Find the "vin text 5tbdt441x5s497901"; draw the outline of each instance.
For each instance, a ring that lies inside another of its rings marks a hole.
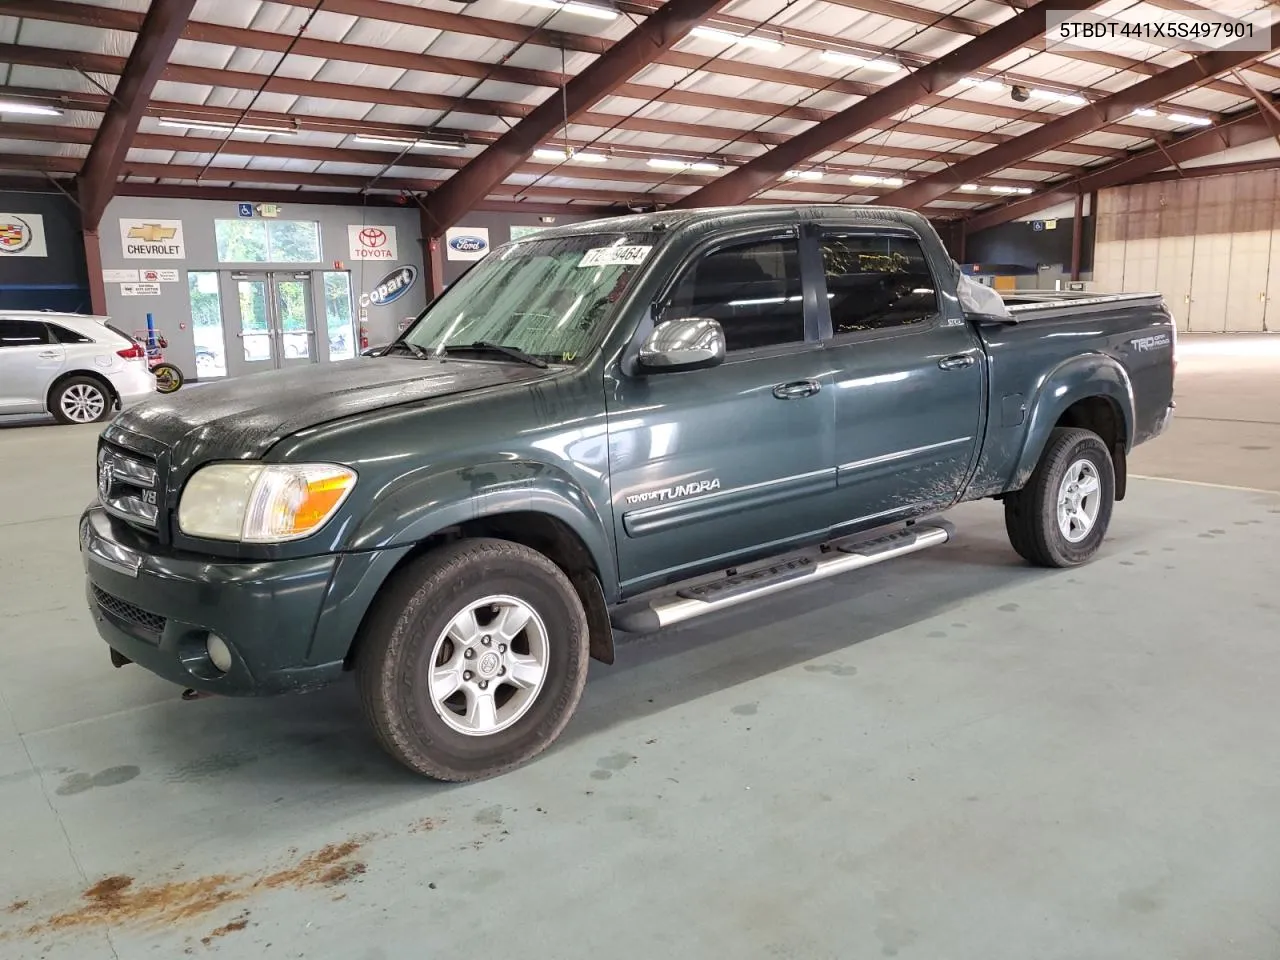
[[[83,515],[80,532],[90,606],[117,665],[133,662],[186,687],[213,694],[262,694],[313,689],[354,670],[369,721],[382,745],[416,772],[453,781],[494,775],[534,757],[559,735],[579,701],[590,657],[612,662],[614,630],[645,632],[946,542],[951,527],[936,515],[963,500],[1001,499],[1012,547],[1031,563],[1059,568],[1087,562],[1099,548],[1125,484],[1128,452],[1163,431],[1171,414],[1177,334],[1158,295],[1004,297],[964,277],[924,218],[895,209],[812,206],[657,213],[565,226],[493,250],[376,355],[316,368],[253,376],[150,401],[111,422],[98,443],[99,499]]]

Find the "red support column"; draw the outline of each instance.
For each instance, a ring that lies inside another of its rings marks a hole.
[[[92,312],[96,315],[103,316],[107,315],[106,291],[102,263],[99,233],[95,230],[85,230],[83,236]]]
[[[1071,258],[1071,280],[1076,281],[1080,280],[1083,224],[1083,202],[1084,196],[1082,192],[1078,192],[1075,198]]]

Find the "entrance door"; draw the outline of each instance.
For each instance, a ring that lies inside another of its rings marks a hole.
[[[228,326],[228,373],[238,375],[318,362],[319,356],[316,334],[311,273],[247,273],[231,273],[232,296],[229,303],[237,316]]]

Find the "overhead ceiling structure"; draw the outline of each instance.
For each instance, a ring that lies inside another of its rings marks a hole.
[[[1189,150],[1197,164],[1280,159],[1273,133],[1241,143],[1261,125],[1280,123],[1263,108],[1280,88],[1276,51],[1201,54],[1122,43],[1095,49],[1045,48],[1044,10],[1122,11],[1153,18],[1182,0],[689,0],[28,0],[0,3],[0,185],[54,184],[75,195],[90,230],[112,194],[422,205],[433,233],[475,208],[591,212],[713,203],[888,202],[975,225],[1047,205],[1119,176],[1156,176],[1180,169]],[[1270,8],[1265,0],[1198,0],[1233,16]]]

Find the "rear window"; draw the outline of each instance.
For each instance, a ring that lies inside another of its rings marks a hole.
[[[91,338],[80,333],[54,323],[47,323],[46,325],[52,335],[55,342],[62,344],[72,344],[89,343],[94,342]]]
[[[106,329],[132,343],[135,338],[109,322],[103,324],[106,328]]]

